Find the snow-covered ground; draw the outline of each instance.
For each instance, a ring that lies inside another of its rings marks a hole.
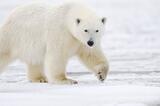
[[[44,84],[22,84],[8,84],[4,83],[6,84],[0,85],[1,89],[0,92],[2,92],[0,95],[0,105],[3,106],[160,106],[159,101],[160,97],[160,93],[159,88],[150,87],[134,86],[107,86],[102,84],[94,85],[88,85],[84,84],[75,86],[59,86]]]
[[[106,27],[106,34],[103,38],[102,43],[103,49],[105,53],[108,57],[110,64],[110,71],[107,80],[103,83],[98,82],[94,75],[90,74],[86,68],[78,62],[76,58],[73,58],[70,62],[67,68],[68,76],[73,78],[79,81],[79,84],[70,86],[69,85],[59,86],[61,85],[39,84],[32,84],[27,81],[25,74],[26,66],[18,61],[10,65],[6,70],[7,70],[4,74],[0,75],[0,106],[32,106],[36,105],[45,106],[64,106],[62,105],[71,106],[138,106],[160,106],[160,28],[160,0],[84,0],[90,5],[95,8],[96,11],[108,17],[108,23]],[[24,4],[28,3],[32,1],[40,1],[38,0],[0,0],[0,21],[1,25],[11,10],[18,5]],[[42,0],[44,1],[48,1],[54,4],[58,4],[65,0]]]

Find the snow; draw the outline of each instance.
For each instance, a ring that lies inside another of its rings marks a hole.
[[[30,106],[34,105],[43,106],[65,106],[63,105],[70,106],[121,106],[159,106],[160,104],[157,103],[159,103],[160,93],[159,88],[153,87],[132,86],[106,86],[102,84],[97,86],[97,85],[92,86],[88,85],[83,86],[83,85],[68,86],[66,85],[60,86],[44,84],[6,84],[2,86],[1,87],[1,92],[0,100],[1,106],[11,106],[9,105],[16,106]]]
[[[106,28],[107,30],[105,35],[102,40],[102,45],[103,49],[109,60],[110,64],[110,71],[107,79],[104,83],[100,83],[95,76],[90,73],[82,64],[81,65],[75,57],[69,63],[67,68],[68,76],[78,81],[80,83],[77,85],[57,85],[47,84],[29,83],[26,78],[26,66],[20,62],[17,61],[6,68],[7,71],[0,76],[0,106],[33,106],[37,105],[42,106],[86,106],[160,106],[160,29],[160,1],[156,0],[88,0],[83,0],[93,7],[94,7],[96,11],[103,15],[107,17],[108,22]],[[0,0],[0,23],[4,22],[5,18],[6,18],[11,10],[18,5],[25,4],[29,3],[33,1],[41,1],[39,0]],[[58,4],[67,0],[40,0],[46,2],[47,1],[54,4]]]
[[[0,79],[0,106],[33,106],[37,105],[42,106],[65,106],[63,105],[70,106],[126,106],[160,106],[160,89],[159,85],[160,73],[156,72],[110,72],[107,80],[103,83],[99,82],[95,77],[95,76],[89,73],[85,72],[68,72],[68,76],[80,82],[78,85],[58,85],[33,83],[29,83],[26,78],[24,71],[26,68],[22,65],[15,66],[11,66],[7,68],[7,72],[2,75]]]

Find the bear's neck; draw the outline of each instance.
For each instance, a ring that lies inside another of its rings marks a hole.
[[[65,48],[63,48],[68,50],[65,50],[69,53],[66,53],[70,56],[69,57],[75,56],[81,46],[81,43],[75,38],[71,35],[69,33],[70,37],[69,35],[67,39],[65,39],[66,41]],[[68,38],[69,38],[69,39],[68,40]]]

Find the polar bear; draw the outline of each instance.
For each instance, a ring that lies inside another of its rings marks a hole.
[[[2,73],[3,68],[16,59],[20,60],[26,64],[28,68],[27,74],[28,78],[31,82],[46,82],[56,84],[76,84],[77,81],[67,78],[65,70],[67,63],[72,56],[77,56],[84,64],[87,67],[97,76],[100,81],[104,81],[106,77],[108,70],[108,62],[101,49],[100,42],[101,37],[104,33],[106,21],[107,19],[99,16],[86,6],[82,4],[78,3],[65,3],[55,7],[51,5],[47,4],[38,3],[34,3],[16,8],[5,22],[0,29],[0,70]]]

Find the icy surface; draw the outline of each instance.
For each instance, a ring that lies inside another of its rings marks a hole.
[[[33,106],[37,105],[44,106],[109,106],[160,106],[160,29],[160,0],[85,0],[88,4],[95,8],[96,11],[108,18],[108,22],[106,26],[106,34],[103,38],[102,42],[102,46],[105,53],[108,57],[110,64],[110,71],[107,80],[103,84],[98,81],[95,76],[90,73],[85,67],[78,62],[76,58],[73,58],[70,62],[67,68],[68,76],[74,79],[80,81],[78,85],[71,86],[65,85],[64,86],[45,84],[32,84],[27,81],[25,72],[26,68],[24,64],[23,64],[18,61],[12,64],[6,69],[7,71],[0,76],[0,106]],[[0,23],[4,22],[5,19],[8,15],[11,10],[18,5],[29,3],[32,1],[40,1],[38,0],[0,0]],[[43,0],[48,1],[54,4],[58,4],[64,0]]]
[[[4,92],[0,94],[0,102],[1,106],[38,106],[68,106],[160,106],[159,102],[160,94],[159,88],[150,87],[134,86],[115,86],[95,85],[80,85],[82,84],[75,86],[59,86],[44,84],[14,84],[8,84],[4,83],[6,84],[0,85],[1,88],[0,92]]]

